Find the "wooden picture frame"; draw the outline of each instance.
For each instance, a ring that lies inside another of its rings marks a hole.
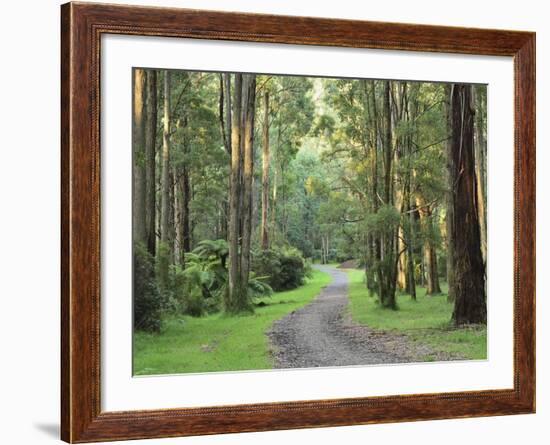
[[[288,429],[434,419],[531,413],[535,412],[535,33],[523,32],[282,16],[82,3],[68,3],[61,7],[61,149],[61,203],[61,271],[61,353],[61,437],[68,443]],[[100,401],[100,229],[100,39],[103,34],[117,34],[364,48],[504,56],[513,56],[515,77],[514,269],[514,389],[322,400],[125,412],[102,412]]]

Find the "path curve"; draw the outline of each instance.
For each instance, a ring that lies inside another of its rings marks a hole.
[[[346,272],[330,266],[314,265],[315,269],[331,274],[332,280],[311,303],[275,322],[268,334],[271,340],[275,362],[275,368],[295,368],[345,366],[390,363],[399,363],[415,361],[410,343],[406,337],[402,335],[374,331],[365,326],[360,326],[352,322],[347,310],[348,302],[348,276]]]

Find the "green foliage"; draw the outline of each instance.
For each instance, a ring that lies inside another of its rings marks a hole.
[[[190,182],[193,186],[193,196],[189,203],[190,219],[193,225],[193,232],[195,239],[209,239],[219,236],[211,231],[216,225],[222,204],[227,203],[227,180],[229,168],[229,155],[223,148],[223,141],[219,126],[219,73],[189,72],[172,71],[172,120],[173,134],[171,134],[170,163],[180,176],[184,167],[188,173]],[[162,132],[156,132],[161,143]]]
[[[399,225],[401,220],[401,216],[395,207],[391,205],[385,205],[380,208],[376,214],[372,215],[372,218],[370,219],[371,229],[372,230],[380,234],[391,234]]]
[[[182,301],[182,312],[197,317],[203,315],[206,310],[206,299],[211,296],[209,288],[212,284],[212,274],[207,270],[203,270],[200,263],[191,263],[183,270],[177,266],[173,266],[175,275],[181,275],[182,279],[181,294],[179,294],[179,300]]]
[[[221,297],[226,288],[228,276],[226,266],[226,261],[228,253],[228,248],[226,240],[202,240],[191,253],[186,254],[185,259],[186,263],[185,268],[182,272],[183,280],[184,284],[183,291],[184,298],[186,302],[184,312],[194,316],[200,316],[207,312],[211,312],[217,310],[221,301]]]
[[[269,277],[265,276],[261,277],[251,276],[248,282],[248,295],[249,299],[254,300],[265,297],[269,297],[273,294],[273,290],[271,286],[267,283]]]
[[[228,253],[228,246],[225,240],[202,240],[193,251],[186,254],[184,267],[177,265],[170,265],[166,296],[172,302],[171,306],[172,312],[186,314],[197,317],[220,310],[223,294],[227,291],[228,273],[226,265]],[[248,283],[248,295],[251,300],[271,295],[272,290],[267,281],[267,277],[263,276],[257,277],[252,273]]]
[[[225,262],[229,252],[228,245],[226,241],[222,239],[216,240],[203,240],[199,242],[197,246],[192,252],[202,258],[206,258],[215,259],[219,260],[221,265],[225,266]]]
[[[135,375],[147,375],[176,373],[247,370],[254,369],[269,369],[273,367],[271,347],[266,333],[275,321],[311,302],[314,297],[331,281],[330,274],[315,270],[304,286],[294,290],[276,293],[256,306],[254,313],[246,313],[233,317],[228,317],[221,313],[208,314],[200,318],[191,317],[187,315],[173,315],[166,320],[162,336],[139,332],[134,337],[134,347],[133,365]]]
[[[303,284],[306,277],[310,272],[310,267],[296,248],[275,248],[270,250],[264,250],[257,252],[253,256],[253,269],[255,273],[265,277],[268,284],[273,290],[278,291],[294,289]]]
[[[144,246],[140,243],[135,243],[133,255],[134,281],[133,287],[134,297],[134,329],[150,332],[159,332],[161,328],[161,318],[164,301],[156,283],[154,267],[154,258],[149,254]]]

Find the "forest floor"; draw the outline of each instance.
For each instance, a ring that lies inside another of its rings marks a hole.
[[[422,361],[458,360],[462,359],[473,360],[482,360],[487,358],[487,327],[483,325],[476,325],[460,328],[453,327],[450,322],[453,310],[453,304],[447,301],[447,286],[446,282],[441,282],[441,294],[430,296],[426,294],[426,287],[416,286],[417,299],[413,300],[408,294],[399,291],[396,296],[397,304],[399,309],[395,311],[381,308],[375,295],[370,297],[366,288],[364,279],[365,275],[363,270],[348,269],[349,289],[349,312],[354,322],[379,332],[393,333],[406,336],[411,345],[422,345],[420,351],[424,350],[426,354],[416,357]]]
[[[261,300],[253,313],[235,317],[227,317],[220,313],[197,318],[188,316],[171,316],[165,319],[161,334],[150,334],[139,332],[134,335],[134,375],[154,375],[183,373],[356,365],[416,362],[486,358],[486,326],[456,329],[449,325],[453,305],[446,300],[446,285],[442,282],[443,294],[431,297],[425,295],[425,288],[417,287],[417,300],[413,301],[408,294],[397,295],[399,310],[395,311],[379,308],[376,296],[369,297],[364,282],[364,271],[356,269],[342,269],[335,265],[315,265],[312,275],[303,286],[290,291],[278,292]]]
[[[424,361],[425,357],[435,357],[440,360],[448,360],[454,358],[445,352],[439,353],[426,344],[412,341],[407,335],[396,332],[377,330],[353,321],[349,309],[348,291],[349,287],[349,276],[347,272],[332,266],[315,265],[315,269],[331,274],[332,282],[324,288],[315,300],[306,306],[291,313],[285,317],[275,322],[268,334],[272,342],[276,368],[297,368],[343,366]]]

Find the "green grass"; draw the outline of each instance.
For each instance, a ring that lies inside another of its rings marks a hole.
[[[232,317],[216,314],[198,318],[187,316],[171,317],[165,320],[161,334],[148,334],[139,332],[134,335],[134,375],[145,375],[201,372],[269,369],[273,367],[268,339],[265,334],[274,322],[289,313],[309,303],[331,280],[330,275],[314,269],[311,278],[300,288],[290,291],[276,293],[262,300],[266,305],[261,307],[256,307],[254,314]]]
[[[466,359],[487,359],[487,338],[485,326],[470,327],[458,329],[452,327],[450,323],[453,307],[452,303],[447,302],[447,283],[442,283],[442,295],[426,297],[426,289],[422,287],[417,287],[417,301],[412,300],[409,294],[401,294],[397,295],[398,310],[394,311],[381,308],[376,297],[369,297],[364,282],[364,272],[360,270],[349,270],[348,274],[350,281],[349,293],[350,301],[350,309],[352,317],[357,323],[363,324],[377,330],[394,331],[407,334],[412,341],[427,344],[436,352],[442,352]],[[434,355],[423,357],[427,361],[434,360]]]

